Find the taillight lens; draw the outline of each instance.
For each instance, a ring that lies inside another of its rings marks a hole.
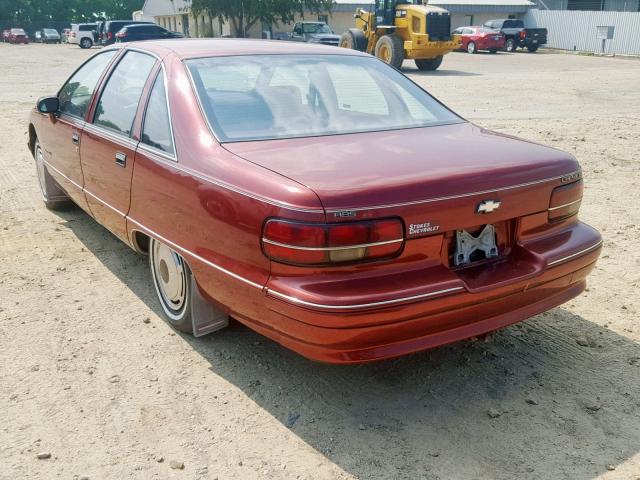
[[[339,263],[364,261],[394,256],[402,249],[404,238],[403,223],[398,219],[390,219],[332,224],[308,224],[276,219],[271,219],[265,224],[262,242],[263,250],[266,256],[275,261],[286,263],[304,265],[326,265]]]
[[[112,32],[108,32],[107,36],[109,41],[110,40],[111,40],[113,35]]]
[[[524,39],[526,36],[526,32],[527,31],[524,30],[520,31],[519,35],[520,39]]]
[[[548,210],[548,217],[549,221],[557,221],[574,215],[578,213],[580,207],[583,194],[583,181],[579,180],[570,184],[564,185],[556,188],[552,191],[549,209]]]

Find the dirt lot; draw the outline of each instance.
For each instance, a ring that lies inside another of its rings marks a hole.
[[[55,215],[41,205],[32,157],[26,149],[27,114],[38,96],[53,92],[89,52],[73,46],[13,46],[0,44],[0,230],[0,479],[230,478],[339,479],[535,479],[640,478],[640,165],[637,160],[640,132],[640,61],[555,54],[451,54],[440,71],[424,75],[409,67],[406,72],[463,116],[484,126],[565,149],[582,160],[587,188],[581,216],[605,235],[604,255],[592,276],[588,292],[568,304],[516,326],[502,330],[485,341],[469,341],[393,361],[364,366],[337,367],[314,364],[237,325],[221,333],[197,339],[175,334],[161,318],[145,262],[78,209]],[[184,469],[171,469],[171,461],[184,462]],[[49,459],[37,459],[39,453],[51,453]]]

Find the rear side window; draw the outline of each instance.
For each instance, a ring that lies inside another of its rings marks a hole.
[[[114,56],[117,51],[113,50],[96,55],[92,58],[76,71],[62,88],[58,95],[60,106],[60,111],[66,114],[82,118],[84,117],[89,102],[94,91],[98,80],[108,64]]]
[[[97,106],[94,118],[94,124],[105,127],[128,136],[130,135],[133,123],[143,89],[150,72],[155,62],[152,56],[137,52],[131,51],[125,54],[113,71],[104,88]]]
[[[164,77],[161,71],[157,76],[150,94],[145,113],[142,135],[142,143],[171,154],[175,153],[170,123],[169,113],[166,95]]]
[[[79,27],[79,31],[93,31],[95,28],[96,30],[96,25],[80,25]]]

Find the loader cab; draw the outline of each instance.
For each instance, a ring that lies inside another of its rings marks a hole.
[[[375,27],[388,26],[394,26],[395,22],[395,8],[398,1],[396,0],[376,0],[375,7]]]

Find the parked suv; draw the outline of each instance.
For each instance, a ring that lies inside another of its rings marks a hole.
[[[153,22],[146,22],[130,20],[111,20],[105,22],[102,33],[101,37],[101,44],[105,46],[115,43],[116,39],[116,33],[126,26],[134,24],[153,24]]]
[[[124,42],[148,40],[162,39],[181,38],[185,36],[181,33],[173,32],[154,24],[133,24],[124,27],[115,34],[116,42]]]
[[[505,50],[511,52],[515,51],[518,47],[522,48],[526,47],[529,52],[535,52],[542,45],[547,43],[547,28],[525,28],[523,21],[516,19],[499,19],[485,22],[483,26],[492,29],[497,30],[504,34],[505,38]]]
[[[76,44],[84,49],[91,48],[96,41],[95,34],[97,27],[97,23],[83,23],[79,24],[71,24],[71,30],[68,37],[68,43]]]

